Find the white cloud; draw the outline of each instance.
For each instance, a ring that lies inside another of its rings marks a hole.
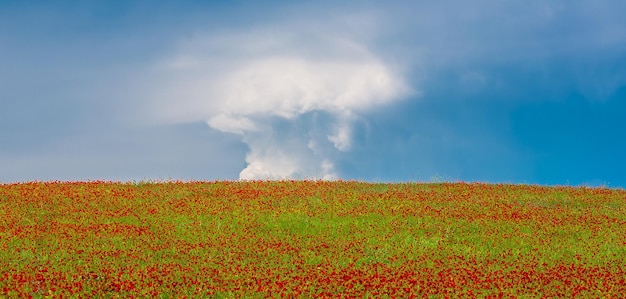
[[[233,133],[242,135],[246,131],[254,131],[258,130],[254,122],[249,119],[245,117],[236,117],[230,116],[223,114],[219,114],[209,119],[207,122],[208,125],[223,132]]]
[[[350,149],[351,143],[351,127],[347,124],[339,126],[336,130],[335,134],[332,135],[328,135],[328,140],[332,142],[335,148],[341,151],[346,151]]]
[[[332,150],[347,151],[351,145],[351,124],[360,113],[396,100],[410,93],[401,75],[373,53],[364,45],[349,36],[311,28],[279,29],[266,28],[245,32],[231,32],[227,34],[197,35],[184,42],[173,56],[166,59],[157,67],[154,75],[158,82],[149,98],[153,100],[155,116],[162,122],[184,122],[205,121],[211,127],[220,131],[240,135],[249,148],[246,158],[247,166],[240,174],[240,179],[297,178],[317,177],[328,179],[338,177],[331,160]],[[322,123],[306,120],[306,115],[315,112],[324,113],[330,123]]]

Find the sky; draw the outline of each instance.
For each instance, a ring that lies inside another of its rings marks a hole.
[[[19,1],[0,1],[0,182],[101,180],[116,181],[167,180],[332,179],[381,182],[448,181],[557,185],[626,187],[626,22],[624,1],[543,0],[407,1]]]

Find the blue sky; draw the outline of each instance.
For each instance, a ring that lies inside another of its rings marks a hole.
[[[444,1],[313,1],[309,2],[275,1],[0,1],[0,182],[43,180],[194,180],[280,178],[334,178],[376,181],[449,180],[564,185],[626,187],[626,20],[620,14],[626,10],[625,1]]]

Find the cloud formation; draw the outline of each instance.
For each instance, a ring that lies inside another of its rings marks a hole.
[[[249,148],[246,158],[246,166],[239,175],[240,179],[263,179],[308,178],[334,179],[338,177],[332,158],[338,152],[351,150],[352,124],[364,112],[399,99],[411,93],[400,73],[370,51],[365,44],[350,36],[317,31],[307,28],[281,29],[264,28],[243,32],[230,32],[221,34],[197,35],[185,41],[173,55],[162,62],[154,71],[159,82],[152,96],[156,101],[153,112],[161,122],[184,122],[205,121],[211,128],[224,132],[238,135]]]

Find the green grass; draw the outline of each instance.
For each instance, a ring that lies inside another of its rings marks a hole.
[[[379,184],[356,182],[285,182],[178,182],[126,184],[97,182],[83,183],[32,183],[0,185],[0,210],[5,216],[0,224],[0,296],[17,297],[60,295],[68,296],[213,297],[281,297],[290,294],[297,297],[411,297],[481,297],[502,294],[528,298],[586,296],[614,297],[625,292],[626,234],[626,191],[614,189],[449,183],[425,184]]]

